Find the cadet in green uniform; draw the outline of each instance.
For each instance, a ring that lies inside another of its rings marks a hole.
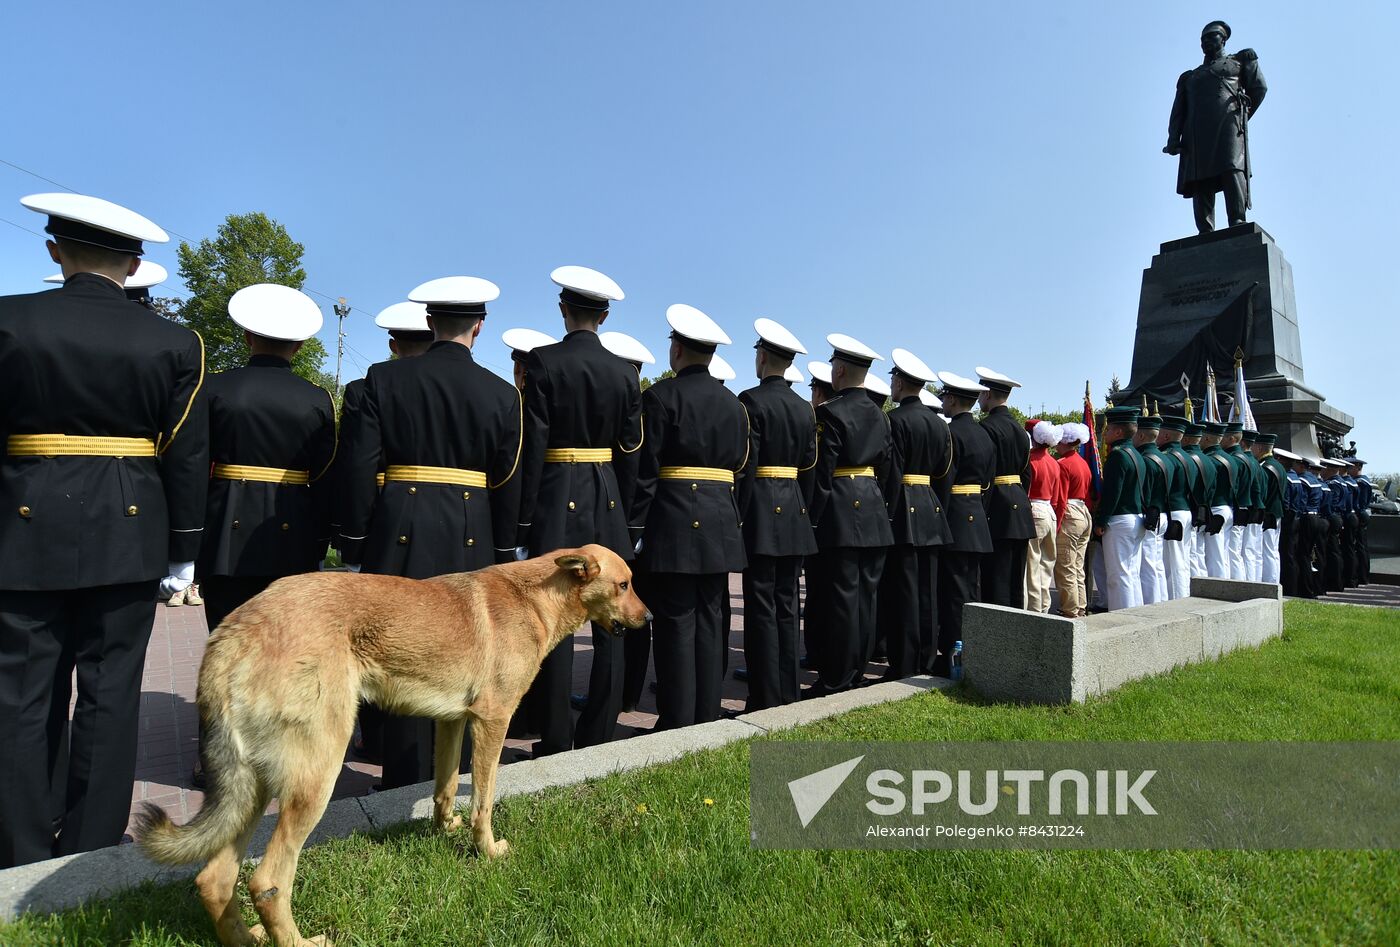
[[[1114,610],[1143,604],[1140,576],[1144,530],[1143,513],[1143,492],[1147,473],[1143,456],[1133,447],[1132,439],[1137,430],[1139,408],[1125,406],[1108,408],[1105,413],[1104,442],[1110,447],[1104,465],[1102,490],[1095,514],[1095,530],[1102,538],[1102,552],[1105,564],[1107,608]]]

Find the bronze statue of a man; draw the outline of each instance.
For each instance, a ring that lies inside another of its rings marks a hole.
[[[1205,62],[1180,76],[1170,117],[1168,142],[1163,152],[1179,156],[1178,193],[1193,200],[1195,220],[1201,234],[1214,230],[1215,193],[1224,191],[1229,225],[1245,223],[1245,210],[1251,207],[1248,122],[1261,104],[1268,90],[1255,52],[1249,48],[1228,56],[1223,49],[1232,32],[1224,21],[1213,21],[1205,26],[1200,40]]]

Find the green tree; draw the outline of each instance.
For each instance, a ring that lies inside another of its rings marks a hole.
[[[642,375],[640,382],[640,389],[644,392],[653,384],[658,381],[675,376],[675,372],[671,369],[667,369],[653,379]]]
[[[275,283],[301,290],[307,275],[301,264],[304,246],[294,241],[282,225],[261,212],[228,215],[213,240],[204,238],[195,247],[182,241],[178,249],[179,273],[191,295],[179,303],[171,318],[199,332],[204,339],[207,370],[214,373],[243,365],[247,355],[242,329],[232,322],[227,313],[228,300],[241,288],[260,283]],[[322,369],[328,354],[323,344],[315,337],[307,340],[293,360],[292,368],[299,376],[331,389],[335,379]]]

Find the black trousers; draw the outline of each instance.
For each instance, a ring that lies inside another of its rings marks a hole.
[[[268,576],[244,577],[240,576],[199,576],[200,593],[205,602],[205,615],[208,628],[211,633],[219,626],[230,613],[266,589],[278,577]]]
[[[1345,591],[1345,564],[1343,528],[1343,521],[1340,514],[1333,514],[1328,517],[1329,528],[1326,541],[1325,590],[1330,591]]]
[[[623,702],[624,688],[625,641],[623,637],[613,635],[597,624],[592,624],[593,650],[587,703],[577,722],[574,739],[575,746],[580,748],[604,743],[615,739],[617,720]]]
[[[1285,510],[1280,528],[1279,541],[1280,582],[1284,594],[1291,596],[1298,595],[1297,566],[1297,547],[1298,516],[1290,510]]]
[[[570,701],[573,675],[574,641],[572,635],[559,643],[542,661],[537,675],[522,701],[518,712],[527,716],[527,728],[538,731],[540,735],[533,752],[536,758],[572,749],[574,741],[574,719]]]
[[[728,573],[695,574],[649,573],[647,603],[653,613],[654,655],[657,679],[658,731],[713,721],[719,718],[723,672],[722,600],[728,593]]]
[[[799,577],[803,557],[775,557],[750,555],[748,568],[743,572],[744,650],[747,668],[749,693],[746,708],[751,711],[786,704],[797,700],[799,687],[798,642],[799,618]]]
[[[119,843],[127,823],[136,764],[141,686],[146,650],[153,624],[157,583],[147,581],[83,589],[44,592],[0,591],[0,769],[0,869]],[[67,713],[74,668],[77,672],[78,699],[70,726]]]
[[[821,624],[822,634],[818,647],[818,663],[821,684],[828,690],[842,690],[861,683],[876,640],[879,585],[886,555],[886,547],[868,548],[839,548],[822,550],[816,557],[820,561],[825,588],[820,598],[824,613]]]
[[[889,664],[888,678],[897,680],[923,672],[931,665],[937,639],[937,605],[938,547],[918,547],[902,544],[891,547],[886,558],[879,588],[879,624],[887,645]]]
[[[624,659],[622,708],[625,713],[635,710],[640,701],[647,677],[651,651],[652,626],[648,623],[640,628],[627,630],[623,645]],[[650,607],[650,599],[648,595],[648,574],[634,561],[633,586],[643,603]]]
[[[938,619],[937,641],[939,654],[932,664],[931,670],[940,676],[947,676],[951,669],[951,660],[955,642],[962,640],[963,607],[969,602],[979,601],[979,581],[983,572],[982,561],[989,554],[942,549],[938,559],[939,576]]]
[[[1359,535],[1359,515],[1353,512],[1343,516],[1345,526],[1344,535],[1345,551],[1344,560],[1346,572],[1345,582],[1348,587],[1355,587],[1364,583],[1361,577],[1362,567],[1362,545]]]
[[[1356,535],[1357,561],[1357,585],[1365,585],[1370,583],[1370,559],[1368,539],[1369,515],[1361,512],[1358,516]]]
[[[992,553],[983,557],[981,565],[981,602],[1021,609],[1024,605],[1024,588],[1028,540],[994,539]]]
[[[1224,193],[1228,226],[1245,223],[1246,199],[1246,179],[1243,171],[1235,171],[1221,176],[1219,184]],[[1216,182],[1200,181],[1193,195],[1193,211],[1200,234],[1215,230]]]
[[[1314,514],[1299,514],[1298,519],[1298,533],[1295,564],[1298,595],[1314,599],[1325,592],[1325,572],[1327,556],[1327,539],[1330,528],[1327,518]]]

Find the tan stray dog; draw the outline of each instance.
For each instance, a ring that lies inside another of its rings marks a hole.
[[[201,810],[188,824],[176,827],[161,808],[146,803],[135,832],[142,849],[156,861],[180,865],[208,859],[195,884],[225,946],[257,944],[269,937],[279,947],[326,943],[301,938],[289,905],[299,853],[330,799],[362,697],[393,713],[435,718],[435,823],[447,832],[463,823],[454,812],[463,733],[469,718],[472,726],[472,830],[477,850],[492,858],[506,853],[507,843],[492,836],[491,817],[496,772],[508,723],[547,654],[588,619],[619,634],[651,619],[632,587],[628,564],[605,547],[590,545],[522,562],[423,580],[345,573],[314,573],[282,579],[230,615],[209,640],[200,671],[197,701],[206,732],[201,753],[210,789]],[[244,923],[235,888],[250,836],[271,798],[280,800],[279,818],[263,859],[249,881],[250,894],[263,924],[250,930]]]

